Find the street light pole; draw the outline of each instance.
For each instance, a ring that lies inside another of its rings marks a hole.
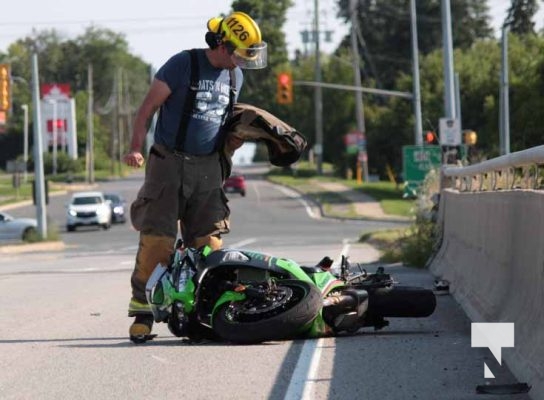
[[[450,119],[454,119],[457,117],[455,113],[455,100],[453,64],[453,49],[452,40],[451,17],[451,11],[450,0],[441,0],[442,22],[443,51],[444,79],[445,86],[444,95],[444,109],[446,118]]]
[[[419,53],[418,46],[417,23],[416,0],[411,0],[410,3],[411,27],[412,47],[412,57],[413,79],[413,103],[415,122],[415,130],[414,134],[415,138],[415,144],[421,146],[423,143],[423,130],[422,126],[421,103],[419,71]]]
[[[40,237],[44,239],[47,238],[47,221],[45,195],[45,186],[43,166],[43,156],[41,130],[41,118],[40,105],[39,82],[38,59],[37,54],[32,54],[32,91],[34,142],[34,166],[35,194],[37,214],[37,224]]]
[[[320,86],[316,86],[314,96],[315,118],[316,128],[315,149],[317,164],[317,174],[322,175],[323,170],[322,166],[323,160],[323,131],[322,98],[322,89]],[[318,0],[314,0],[315,20],[314,19],[315,29],[315,81],[319,83],[322,79],[320,56],[319,8],[319,4]]]
[[[28,128],[29,122],[28,109],[28,105],[24,103],[21,107],[23,111],[24,115],[24,150],[23,159],[25,167],[24,172],[24,181],[26,184],[27,180],[27,174],[28,152]]]

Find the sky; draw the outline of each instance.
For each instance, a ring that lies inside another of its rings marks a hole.
[[[205,47],[204,35],[207,19],[229,12],[232,0],[165,0],[154,2],[146,0],[97,0],[81,2],[72,0],[7,0],[0,12],[0,51],[6,52],[9,44],[30,34],[33,28],[39,30],[55,28],[60,34],[67,38],[72,38],[84,32],[85,28],[93,25],[124,33],[132,53],[139,56],[146,62],[158,68],[172,55],[184,49],[196,47]],[[287,22],[284,28],[289,53],[292,55],[296,49],[304,50],[300,31],[312,28],[315,0],[294,0],[295,5],[287,12]],[[349,26],[336,19],[336,0],[318,0],[321,31],[330,31],[331,41],[320,43],[321,50],[327,53],[333,51],[338,43],[348,31]],[[488,0],[497,37],[511,0]],[[539,1],[540,8],[535,20],[537,28],[542,28],[544,17],[544,3]]]

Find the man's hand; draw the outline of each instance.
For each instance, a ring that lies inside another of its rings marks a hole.
[[[225,148],[226,146],[226,150],[232,154],[236,150],[242,146],[244,142],[244,140],[232,134],[227,136],[226,143]]]
[[[125,164],[131,167],[137,168],[141,167],[144,163],[144,158],[143,156],[140,152],[136,151],[132,151],[124,156],[122,160],[126,163]]]

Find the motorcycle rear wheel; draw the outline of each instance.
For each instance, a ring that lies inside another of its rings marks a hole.
[[[368,311],[373,314],[383,317],[415,318],[422,317],[428,317],[434,312],[436,305],[436,299],[434,293],[430,290],[418,287],[400,286],[396,286],[392,288],[383,288],[377,289],[369,293],[369,298]]]
[[[241,344],[251,344],[274,340],[281,340],[293,338],[317,316],[322,306],[321,292],[312,284],[303,281],[293,280],[285,280],[278,283],[277,288],[278,292],[273,301],[269,298],[256,308],[260,311],[255,312],[255,298],[248,298],[240,302],[226,303],[219,308],[214,315],[212,324],[214,332],[223,340]]]

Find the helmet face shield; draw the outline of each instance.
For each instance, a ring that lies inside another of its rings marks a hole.
[[[266,42],[262,42],[257,44],[252,45],[248,48],[236,48],[232,54],[231,57],[234,63],[239,67],[243,69],[259,69],[267,67],[267,46]]]

